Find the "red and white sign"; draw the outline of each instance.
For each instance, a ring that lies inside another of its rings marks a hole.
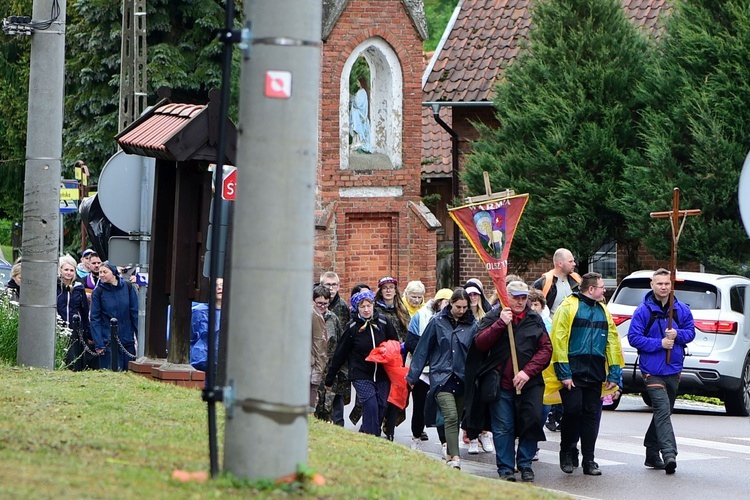
[[[288,71],[267,70],[265,76],[265,83],[264,92],[265,96],[270,98],[287,99],[291,97],[292,89],[292,74]]]
[[[232,168],[228,173],[224,173],[222,184],[222,198],[229,201],[232,201],[236,199],[237,175],[237,171],[236,167],[225,166],[225,170]]]

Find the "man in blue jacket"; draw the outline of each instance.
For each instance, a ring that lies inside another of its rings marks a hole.
[[[669,305],[669,298],[672,285],[669,271],[662,268],[654,272],[651,281],[652,290],[646,294],[642,302],[634,312],[628,333],[628,340],[631,346],[638,350],[640,367],[653,409],[652,419],[644,439],[646,450],[645,466],[657,469],[664,469],[668,475],[676,471],[676,442],[670,417],[676,397],[685,354],[686,345],[695,338],[694,320],[689,307],[673,298],[673,327],[668,329]],[[671,353],[667,362],[667,352]]]

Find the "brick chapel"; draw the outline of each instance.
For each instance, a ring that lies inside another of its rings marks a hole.
[[[420,199],[421,167],[423,41],[427,35],[422,0],[323,0],[319,130],[319,159],[317,177],[317,197],[314,278],[316,282],[321,272],[332,270],[340,276],[343,297],[348,298],[350,288],[361,281],[375,288],[380,277],[388,275],[396,277],[402,290],[408,280],[421,280],[429,290],[434,290],[436,283],[436,231],[441,225]],[[356,64],[365,65],[369,76],[369,120],[371,124],[371,151],[365,153],[350,145],[351,73]]]

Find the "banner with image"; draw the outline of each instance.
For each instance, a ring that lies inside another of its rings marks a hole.
[[[528,193],[501,199],[475,203],[455,208],[449,209],[449,214],[485,264],[496,288],[502,304],[507,306],[508,302],[505,280],[507,273],[507,261],[510,248],[516,228],[528,200]]]

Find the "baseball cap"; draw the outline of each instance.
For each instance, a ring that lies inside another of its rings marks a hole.
[[[468,286],[465,290],[467,294],[477,294],[481,295],[481,291],[475,286]]]
[[[513,296],[528,295],[529,293],[529,289],[527,284],[521,281],[513,281],[507,285],[507,292]]]
[[[448,288],[439,289],[435,296],[435,300],[449,299],[451,298],[453,294],[453,290]]]
[[[93,249],[87,249],[82,252],[82,257],[85,257],[91,254],[96,253]]]

